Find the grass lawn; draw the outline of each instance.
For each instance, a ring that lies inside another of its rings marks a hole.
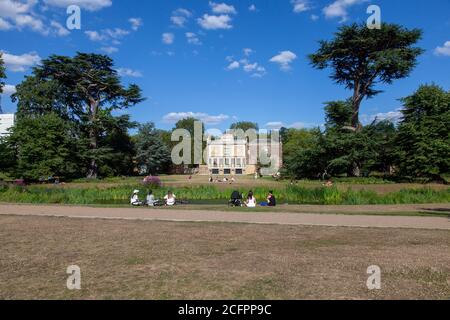
[[[0,299],[384,299],[450,299],[450,232],[444,231],[307,227],[206,223],[182,223],[96,220],[2,216],[0,220],[0,234],[2,245],[0,260]],[[66,267],[76,264],[81,268],[82,290],[75,292],[66,290]],[[368,291],[366,271],[369,265],[379,265],[382,270],[382,291]]]

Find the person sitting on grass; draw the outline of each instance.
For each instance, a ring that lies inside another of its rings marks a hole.
[[[257,201],[252,191],[251,190],[248,194],[247,199],[245,202],[246,207],[249,208],[256,208],[257,204]]]
[[[146,198],[146,205],[149,206],[155,206],[155,202],[156,203],[159,201],[157,200],[156,200],[154,195],[153,194],[152,190],[149,190]]]
[[[276,199],[273,193],[273,191],[269,191],[268,197],[267,198],[267,202],[262,202],[260,205],[264,207],[276,207],[277,204]]]
[[[164,198],[166,206],[174,206],[176,203],[176,198],[175,193],[174,195],[172,191],[169,191],[167,195]]]
[[[130,204],[133,206],[142,206],[143,203],[139,200],[139,190],[134,190],[133,194],[130,200]]]

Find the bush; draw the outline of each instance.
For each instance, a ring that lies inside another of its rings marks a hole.
[[[143,185],[148,188],[156,188],[154,189],[160,188],[162,187],[162,183],[160,178],[155,176],[148,176],[143,179]]]

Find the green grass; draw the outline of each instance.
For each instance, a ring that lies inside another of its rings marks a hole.
[[[306,188],[298,186],[288,186],[273,189],[278,199],[279,203],[321,205],[378,205],[444,203],[450,203],[450,189],[444,190],[434,190],[430,188],[412,189],[407,189],[386,194],[379,194],[373,191],[331,188],[318,187],[314,188]],[[35,186],[25,187],[0,187],[0,202],[46,204],[93,205],[126,205],[133,190],[137,189],[141,190],[141,198],[145,197],[146,188],[141,185],[120,185],[110,188],[68,188]],[[178,199],[188,200],[198,204],[217,204],[228,200],[232,192],[232,188],[223,190],[212,186],[192,186],[173,189]],[[258,201],[263,201],[268,193],[269,187],[258,187],[253,190]],[[156,197],[161,199],[170,188],[164,187],[153,191]],[[246,194],[248,190],[241,189],[240,192]]]

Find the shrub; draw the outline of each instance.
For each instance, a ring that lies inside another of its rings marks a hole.
[[[156,188],[154,189],[160,188],[162,187],[162,183],[160,178],[155,176],[148,176],[144,178],[142,183],[143,183],[144,186],[150,188]]]

